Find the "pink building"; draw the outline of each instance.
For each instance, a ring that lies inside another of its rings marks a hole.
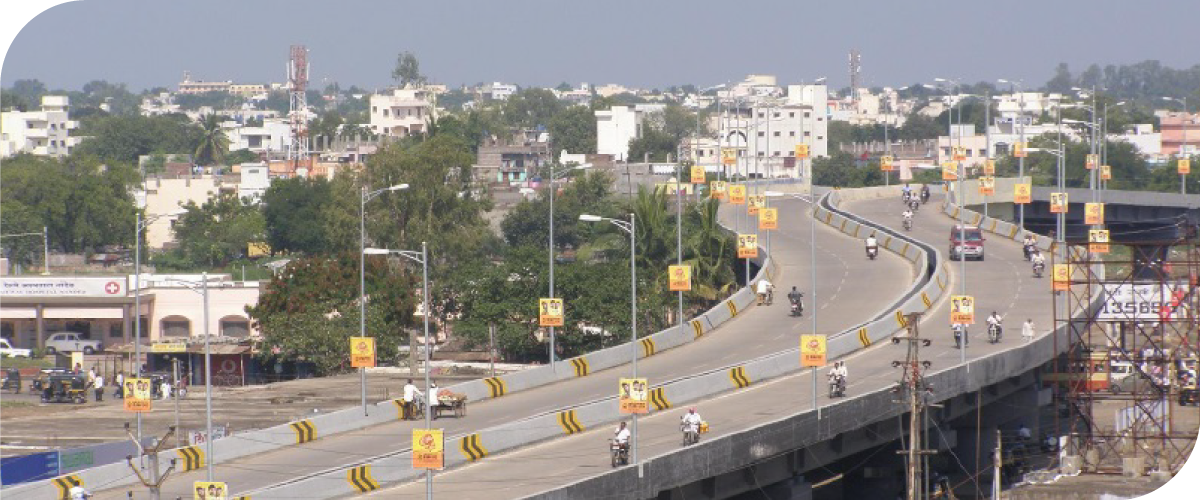
[[[1200,114],[1185,114],[1181,112],[1167,112],[1160,115],[1160,128],[1162,136],[1162,155],[1177,155],[1186,142],[1185,153],[1191,155],[1200,154]]]

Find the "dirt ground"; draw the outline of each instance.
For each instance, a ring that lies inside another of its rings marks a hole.
[[[86,404],[44,404],[23,389],[21,394],[3,393],[0,397],[0,455],[6,456],[127,439],[124,428],[125,421],[134,426],[135,414],[124,411],[122,401],[111,397],[112,389],[107,389],[102,402],[93,402],[91,390]],[[230,432],[270,427],[303,417],[360,405],[360,378],[356,373],[340,376],[297,380],[261,385],[215,389],[213,395],[213,426],[227,425]],[[186,432],[176,433],[185,436],[188,430],[202,431],[204,427],[205,397],[203,386],[193,386],[179,404],[179,426]],[[368,375],[368,402],[398,397],[409,375],[405,373],[373,373]],[[174,400],[155,400],[152,412],[143,414],[143,435],[163,435],[177,418]],[[442,375],[435,366],[434,377],[440,387],[478,377],[458,375]]]

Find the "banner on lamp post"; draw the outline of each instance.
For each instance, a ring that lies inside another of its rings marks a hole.
[[[1112,176],[1111,165],[1100,165],[1100,179],[1106,181],[1111,180]]]
[[[1104,229],[1089,229],[1088,248],[1090,253],[1109,253],[1109,239],[1110,235],[1108,230]]]
[[[966,295],[952,295],[951,300],[951,315],[950,322],[954,324],[970,325],[975,323],[974,312],[974,300],[972,296]]]
[[[1050,194],[1050,213],[1067,213],[1069,200],[1068,193],[1064,192],[1056,192]]]
[[[984,176],[979,178],[979,194],[985,196],[995,195],[995,178],[990,176]]]
[[[983,176],[995,177],[995,160],[990,158],[985,160],[984,169]]]
[[[895,170],[894,157],[889,155],[885,155],[880,157],[880,165],[881,171],[889,172]]]
[[[801,335],[801,367],[821,367],[827,363],[826,335]]]
[[[1104,203],[1085,203],[1085,225],[1100,225],[1104,224]]]
[[[764,208],[759,210],[759,230],[773,230],[777,229],[778,215],[778,208]]]
[[[371,337],[350,337],[351,366],[355,368],[372,367],[376,367],[376,361],[375,338]]]
[[[746,202],[746,185],[728,185],[729,199],[730,203],[736,205],[744,205]]]
[[[706,175],[705,168],[702,166],[696,165],[691,167],[690,174],[690,182],[693,184],[706,184]]]
[[[958,178],[958,163],[953,161],[952,161],[942,163],[942,180],[947,181],[956,181]]]
[[[669,287],[670,291],[691,291],[691,266],[687,265],[671,265],[669,268]]]
[[[1030,204],[1032,201],[1031,188],[1031,184],[1023,183],[1019,183],[1014,186],[1014,204]]]
[[[539,298],[539,324],[543,327],[560,327],[564,325],[564,309],[562,298]]]
[[[795,157],[802,159],[809,157],[809,145],[805,144],[797,144],[794,149]]]
[[[758,246],[757,242],[758,238],[757,234],[739,234],[737,237],[737,241],[738,245],[737,250],[738,258],[756,258],[758,255]]]

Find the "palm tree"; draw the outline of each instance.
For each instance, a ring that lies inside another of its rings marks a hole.
[[[712,199],[699,203],[697,216],[698,220],[688,235],[687,246],[689,257],[685,262],[693,268],[693,295],[710,302],[715,302],[728,293],[736,280],[730,264],[734,246],[730,237],[723,233],[718,222],[719,201]]]
[[[196,160],[198,164],[218,164],[223,160],[229,149],[229,140],[221,126],[222,118],[214,114],[210,114],[203,117],[200,124],[203,132],[195,151]]]

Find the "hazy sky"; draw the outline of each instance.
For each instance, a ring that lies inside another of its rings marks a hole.
[[[374,89],[388,84],[397,52],[416,52],[430,81],[454,85],[498,81],[524,85],[556,85],[560,82],[664,87],[685,82],[706,86],[752,74],[776,74],[782,84],[826,76],[834,87],[848,85],[847,54],[853,47],[861,50],[865,83],[871,87],[931,81],[935,76],[967,80],[1023,79],[1029,86],[1041,86],[1059,62],[1069,62],[1076,74],[1093,61],[1104,65],[1159,59],[1165,66],[1184,68],[1200,63],[1200,39],[1188,23],[1200,19],[1200,0],[599,0],[399,1],[399,0],[76,0],[49,8],[22,26],[19,18],[27,18],[45,5],[64,0],[5,0],[0,43],[13,39],[3,61],[0,81],[5,87],[22,78],[38,78],[52,88],[77,89],[90,79],[127,83],[135,91],[154,86],[174,87],[188,69],[195,78],[249,83],[283,82],[289,44],[305,44],[310,51],[311,79],[317,87],[335,81]],[[29,16],[9,15],[30,9]]]

